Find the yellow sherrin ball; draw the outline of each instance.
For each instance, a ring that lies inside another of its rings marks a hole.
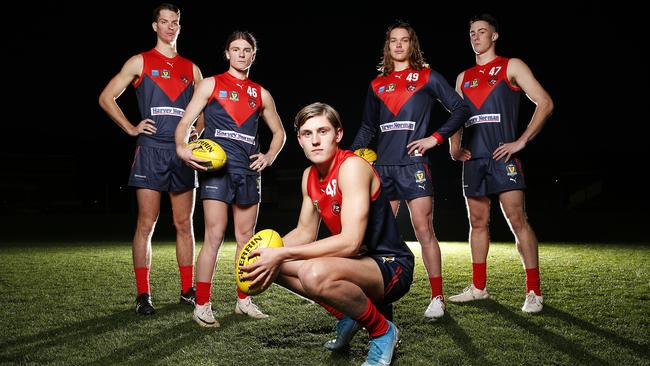
[[[261,285],[250,287],[250,281],[242,281],[240,277],[247,275],[248,273],[241,270],[240,267],[248,265],[255,262],[260,257],[254,257],[249,259],[249,254],[254,250],[260,248],[274,248],[283,247],[283,242],[281,236],[275,231],[271,229],[265,229],[256,233],[244,246],[237,260],[235,273],[237,286],[243,292],[249,295],[256,295],[264,291],[268,287],[261,287]]]
[[[207,167],[208,171],[212,171],[217,170],[221,168],[226,164],[227,158],[226,153],[220,145],[214,141],[209,139],[197,139],[189,144],[197,144],[202,147],[192,150],[192,154],[197,157],[209,160],[208,162],[202,164]]]
[[[361,148],[354,151],[355,154],[363,158],[367,161],[372,164],[373,163],[377,160],[377,155],[375,151],[371,149],[367,148]]]

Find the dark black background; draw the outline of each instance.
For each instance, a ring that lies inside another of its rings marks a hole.
[[[475,63],[468,36],[468,18],[485,10],[498,17],[501,27],[497,51],[501,56],[522,58],[554,100],[556,109],[539,136],[522,153],[529,189],[527,194],[528,212],[541,240],[602,240],[645,241],[640,228],[647,221],[644,171],[648,169],[648,147],[645,136],[648,65],[640,56],[647,44],[639,9],[616,3],[537,3],[490,7],[486,5],[428,3],[426,8],[408,2],[382,6],[378,3],[339,3],[311,3],[298,6],[278,2],[261,6],[253,3],[203,3],[184,1],[175,3],[181,7],[181,29],[178,52],[198,65],[206,77],[226,71],[228,65],[222,56],[226,37],[234,30],[249,30],[257,36],[259,49],[250,77],[272,93],[287,133],[287,143],[274,165],[263,173],[263,200],[258,228],[274,227],[281,231],[295,223],[298,207],[299,173],[308,164],[295,140],[291,119],[303,105],[316,101],[328,102],[340,111],[346,128],[343,146],[349,145],[357,130],[368,83],[375,77],[387,26],[397,19],[409,21],[416,29],[427,61],[453,85],[457,74]],[[3,229],[8,237],[63,236],[129,238],[134,224],[135,206],[132,189],[125,187],[135,142],[113,123],[98,106],[97,99],[104,86],[130,56],[155,46],[155,34],[151,28],[151,12],[160,2],[115,2],[77,5],[55,2],[17,5],[9,12],[4,64],[5,105],[2,126],[0,207]],[[460,184],[460,164],[450,161],[446,144],[431,153],[436,194],[434,226],[442,240],[465,240],[467,226]],[[139,121],[134,91],[130,86],[118,102],[132,122]],[[512,240],[495,203],[493,209],[493,237]],[[521,129],[528,122],[534,106],[524,98],[521,113]],[[159,232],[173,232],[168,221],[169,206],[165,202]],[[433,129],[449,115],[440,107],[431,120]],[[268,146],[269,134],[265,124],[259,126],[263,149]],[[406,214],[399,215],[407,236],[411,236]],[[201,209],[197,204],[197,236],[201,237]],[[50,229],[29,230],[50,222]]]

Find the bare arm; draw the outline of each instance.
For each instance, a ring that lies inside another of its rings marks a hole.
[[[140,77],[144,64],[142,55],[135,55],[126,61],[119,73],[112,78],[101,93],[99,97],[99,103],[101,107],[118,126],[131,136],[136,136],[142,133],[148,134],[152,134],[156,132],[155,123],[152,119],[144,119],[135,127],[124,114],[116,101],[132,81]]]
[[[307,179],[310,168],[308,168],[303,172],[302,183],[302,204],[297,227],[283,237],[284,246],[291,246],[300,245],[313,242],[317,239],[318,230],[320,221],[320,217],[318,212],[314,206],[308,194],[307,187]]]
[[[292,245],[300,241],[308,239],[307,233],[315,237],[315,230],[314,207],[307,208],[304,200],[300,218],[308,218],[310,223],[310,231],[303,231],[300,225],[284,238],[291,244],[281,248],[270,248],[258,249],[249,254],[249,257],[260,256],[258,260],[242,269],[250,274],[242,278],[246,280],[254,279],[253,283],[264,283],[267,279],[267,274],[272,274],[276,272],[280,264],[286,261],[301,260],[324,257],[353,257],[357,256],[363,243],[369,214],[371,190],[374,177],[372,170],[368,164],[360,158],[349,158],[340,167],[338,178],[338,188],[342,193],[341,216],[342,229],[340,233],[317,241],[301,245]],[[306,191],[307,174],[303,174],[303,186]]]
[[[201,113],[197,119],[191,134],[190,140],[194,140],[200,137],[203,132],[205,127],[205,123],[203,113]],[[198,67],[199,66],[193,65],[193,69],[195,84],[194,83],[195,93],[198,89],[198,85],[203,79],[202,73]]]
[[[198,148],[198,144],[188,147],[186,144],[190,136],[192,124],[199,116],[206,105],[210,96],[213,91],[215,83],[214,78],[210,77],[201,81],[198,85],[188,106],[175,131],[175,139],[177,155],[191,167],[198,170],[207,170],[207,168],[198,163],[207,161],[196,157],[191,153],[193,148]]]
[[[342,229],[341,233],[313,242],[313,245],[301,245],[284,248],[283,260],[297,260],[324,257],[354,257],[359,253],[366,230],[369,212],[372,180],[374,175],[368,164],[360,158],[349,158],[340,167],[338,178],[338,188],[342,193],[341,216]]]
[[[285,248],[300,246],[305,246],[314,242],[317,238],[320,216],[317,210],[313,204],[308,194],[307,185],[310,168],[307,168],[303,173],[301,186],[303,199],[297,227],[283,237],[283,242],[284,248],[258,249],[249,254],[249,258],[256,256],[261,256],[258,260],[251,265],[242,267],[242,270],[250,274],[243,276],[242,280],[252,280],[250,286],[254,286],[258,284],[268,285],[275,275],[280,270],[280,266],[285,260]]]
[[[283,147],[286,140],[286,134],[280,118],[277,112],[274,101],[270,93],[265,89],[261,87],[262,105],[262,117],[272,133],[272,140],[270,144],[269,150],[265,153],[260,152],[251,156],[250,159],[253,160],[250,165],[250,168],[256,171],[261,172],[263,169],[272,164]]]
[[[471,154],[470,150],[461,148],[461,142],[463,127],[462,127],[457,131],[449,138],[450,148],[450,154],[452,159],[456,161],[465,161],[471,159]],[[456,92],[458,93],[461,98],[463,98],[461,87],[464,76],[464,72],[461,72],[457,77],[455,87]]]
[[[523,133],[516,141],[499,146],[493,153],[493,158],[496,160],[504,159],[504,161],[508,161],[514,153],[522,150],[526,145],[530,141],[540,132],[545,122],[552,112],[553,108],[553,102],[550,96],[536,79],[527,65],[519,59],[514,58],[509,60],[507,71],[507,76],[513,85],[521,87],[528,97],[536,106],[535,110],[529,123],[526,129]]]

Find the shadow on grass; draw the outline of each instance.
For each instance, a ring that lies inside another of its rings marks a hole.
[[[610,331],[598,327],[588,322],[563,311],[548,305],[544,305],[544,309],[543,312],[545,316],[551,316],[564,321],[574,326],[576,326],[612,342],[628,350],[637,353],[641,358],[650,359],[650,352],[647,345],[645,346],[633,341],[620,336]]]
[[[332,364],[336,365],[345,364],[349,364],[353,358],[353,351],[348,345],[339,350],[333,351],[329,351],[324,349],[325,352],[330,352],[329,361]]]
[[[176,353],[181,349],[191,345],[197,345],[201,344],[200,340],[212,334],[212,328],[199,329],[189,316],[187,322],[178,323],[166,328],[158,328],[158,332],[147,336],[122,347],[116,349],[110,354],[98,359],[92,360],[85,364],[89,365],[127,363],[137,365],[149,364],[154,360],[163,360]],[[179,312],[187,312],[186,308],[175,305],[170,307]]]
[[[198,340],[205,336],[206,332],[198,332],[189,315],[187,322],[179,323],[170,321],[166,323],[165,318],[175,317],[180,313],[188,313],[188,307],[181,305],[168,305],[157,308],[157,313],[150,318],[146,318],[135,314],[132,309],[121,311],[107,316],[90,319],[32,335],[14,338],[0,344],[0,363],[7,362],[33,362],[40,363],[56,361],[44,355],[49,353],[54,354],[62,348],[70,347],[86,353],[83,360],[86,364],[142,363],[146,364],[153,359],[163,359],[167,356],[175,353],[179,349],[191,344],[196,344]],[[142,322],[155,322],[159,324],[170,323],[176,323],[172,326],[167,328],[157,328],[153,333],[146,328],[137,336],[132,339],[123,339],[118,343],[125,345],[113,349],[111,353],[100,358],[92,353],[92,348],[84,349],[84,344],[90,344],[94,338],[99,345],[103,336],[107,336],[108,342],[118,337],[120,329],[128,329],[142,326]],[[79,363],[79,359],[55,360],[61,362]]]
[[[506,307],[491,299],[481,301],[481,305],[486,309],[499,315],[535,336],[541,341],[547,344],[553,348],[565,354],[578,362],[590,365],[600,365],[609,364],[606,361],[588,352],[589,350],[580,344],[572,341],[564,337],[542,328],[537,324],[527,319],[532,316],[545,316],[548,306],[545,306],[544,314],[534,315],[528,315],[521,312],[516,313]]]
[[[470,361],[474,365],[492,365],[492,363],[484,357],[484,353],[474,345],[471,338],[463,329],[451,315],[447,313],[444,318],[439,321],[440,324],[450,336],[453,340],[464,352],[467,356],[466,360]]]
[[[28,336],[22,336],[0,343],[0,348],[3,354],[0,358],[0,361],[14,361],[25,360],[25,358],[35,358],[29,354],[37,350],[41,350],[57,347],[63,344],[76,344],[82,341],[84,338],[107,332],[123,327],[126,327],[137,321],[132,310],[125,310],[114,314],[100,318],[95,318]]]

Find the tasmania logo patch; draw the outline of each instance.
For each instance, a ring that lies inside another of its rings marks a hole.
[[[516,165],[512,163],[510,163],[506,166],[507,176],[511,177],[519,175],[518,174]]]
[[[426,182],[426,177],[424,171],[421,170],[417,170],[415,174],[415,180],[417,184],[421,183]]]

